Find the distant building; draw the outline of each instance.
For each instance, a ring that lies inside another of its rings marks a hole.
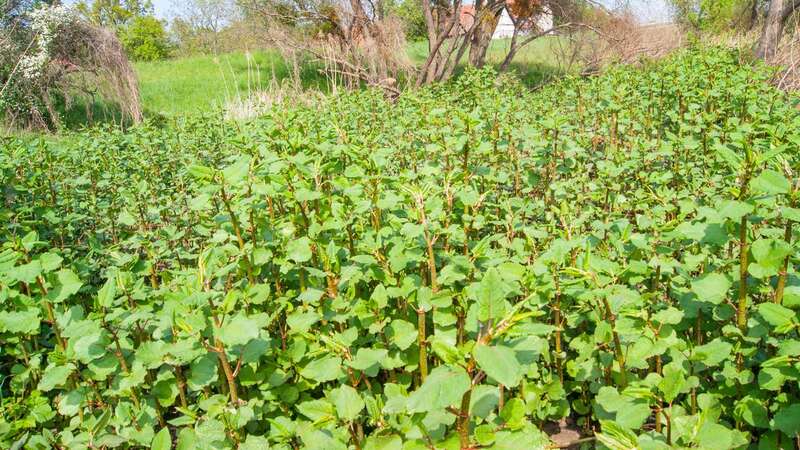
[[[502,39],[512,37],[514,32],[514,24],[509,13],[509,8],[507,7],[502,10],[500,19],[492,37],[494,39]],[[540,14],[536,23],[537,32],[547,31],[553,27],[553,15],[549,11]],[[532,30],[523,30],[522,33],[526,34]],[[510,6],[511,1],[507,2]]]
[[[515,27],[510,12],[513,4],[513,0],[507,0],[506,4],[503,9],[496,28],[491,39],[503,39],[512,37]],[[467,5],[462,5],[459,16],[461,28],[462,32],[468,29],[474,24],[475,18],[475,8],[472,3]],[[536,28],[535,32],[540,32],[548,30],[553,27],[553,17],[551,12],[547,11],[540,14],[536,22]],[[520,34],[524,35],[529,33],[534,30],[528,29],[520,30]]]

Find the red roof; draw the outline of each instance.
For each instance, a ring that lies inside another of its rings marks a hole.
[[[462,5],[460,9],[460,14],[459,19],[461,27],[466,30],[470,28],[474,24],[475,18],[475,8],[473,4],[468,5]]]

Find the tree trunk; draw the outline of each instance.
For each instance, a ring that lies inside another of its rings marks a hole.
[[[361,0],[350,0],[352,12],[351,24],[348,30],[346,30],[345,34],[350,42],[356,39],[364,38],[367,31],[369,20],[361,2]]]
[[[769,4],[767,15],[763,29],[755,51],[756,57],[766,60],[774,57],[783,32],[786,21],[789,17],[800,4],[800,0],[771,0]]]
[[[436,76],[443,70],[442,65],[448,63],[443,59],[442,48],[445,41],[449,38],[459,19],[461,0],[454,0],[452,4],[444,8],[431,6],[431,0],[421,0],[421,4],[426,24],[428,36],[429,54],[425,62],[419,70],[417,77],[416,84],[418,86],[431,83],[436,80]]]
[[[511,39],[509,50],[501,64],[499,68],[500,71],[503,72],[507,71],[517,52],[517,48],[518,30],[515,28],[514,32]]]
[[[748,21],[747,30],[749,31],[753,29],[756,25],[758,21],[758,4],[759,4],[758,0],[751,0]]]
[[[499,22],[503,9],[502,7],[498,8],[491,1],[482,9],[480,3],[476,2],[476,15],[475,19],[477,22],[476,27],[471,39],[469,57],[469,62],[472,66],[480,68],[485,64],[486,54],[495,30]]]

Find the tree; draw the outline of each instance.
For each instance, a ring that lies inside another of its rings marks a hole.
[[[461,0],[438,1],[420,0],[426,23],[429,46],[429,56],[417,74],[417,86],[451,78],[454,69],[460,62],[466,50],[469,49],[469,64],[480,68],[485,62],[486,52],[490,43],[493,33],[504,10],[509,14],[514,25],[514,30],[509,50],[501,66],[502,71],[507,69],[519,50],[530,43],[559,29],[574,28],[593,29],[582,21],[584,13],[596,9],[607,10],[596,0],[477,0],[471,8],[465,9]],[[556,25],[544,23],[540,20],[545,14],[559,21]]]
[[[421,0],[423,15],[425,19],[428,42],[428,57],[417,73],[416,83],[418,86],[450,78],[455,68],[461,60],[474,38],[479,44],[491,38],[491,33],[487,34],[487,30],[495,31],[492,25],[492,21],[496,27],[496,20],[505,4],[505,0],[488,0],[476,2],[472,11],[463,9],[463,0]],[[482,35],[474,37],[480,29]],[[476,56],[476,60],[482,59]]]
[[[485,62],[486,53],[490,44],[493,35],[503,12],[509,6],[505,1],[491,4],[491,0],[486,0],[486,5],[483,4],[485,0],[477,0],[475,3],[475,15],[476,27],[470,40],[469,64],[475,67],[482,67]]]
[[[717,33],[731,30],[740,31],[748,31],[753,28],[758,21],[759,15],[766,5],[766,0],[671,0],[675,19],[679,24],[692,29]]]
[[[767,60],[775,56],[776,51],[784,30],[785,24],[788,19],[800,5],[800,0],[771,0],[769,3],[767,14],[760,38],[756,47],[755,53],[758,58]]]
[[[151,0],[94,0],[88,4],[87,0],[83,0],[76,5],[76,9],[92,23],[98,25],[115,29],[119,28],[125,25],[134,18],[153,14],[153,6]]]
[[[417,0],[402,0],[392,9],[392,14],[399,18],[403,25],[406,38],[412,41],[417,41],[425,39],[426,35],[426,29],[425,20]]]
[[[219,38],[224,27],[239,19],[241,15],[238,7],[233,0],[189,0],[183,1],[174,0],[173,5],[178,15],[174,22],[181,33],[181,37],[185,40],[190,39],[198,44],[202,50],[217,53],[219,49]]]
[[[89,3],[83,0],[76,5],[76,9],[91,23],[112,30],[118,37],[123,44],[126,51],[132,59],[147,60],[161,59],[167,56],[169,52],[169,40],[163,23],[153,15],[154,11],[151,0],[93,0]]]
[[[151,61],[163,59],[169,55],[170,49],[170,45],[164,25],[161,21],[152,16],[137,16],[119,32],[120,41],[132,59],[146,61]]]

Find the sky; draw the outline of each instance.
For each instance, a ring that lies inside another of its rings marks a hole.
[[[628,3],[634,14],[641,23],[663,23],[670,22],[671,16],[670,8],[668,4],[667,0],[629,0]],[[610,7],[614,7],[620,1],[608,0],[602,0],[602,2]]]
[[[635,15],[641,23],[662,23],[670,21],[670,11],[666,0],[598,0],[611,8],[620,3],[625,2],[629,4]],[[175,4],[175,0],[152,0],[154,7],[156,16],[163,19],[168,19],[174,16]],[[67,0],[66,3],[76,3],[78,0]]]

